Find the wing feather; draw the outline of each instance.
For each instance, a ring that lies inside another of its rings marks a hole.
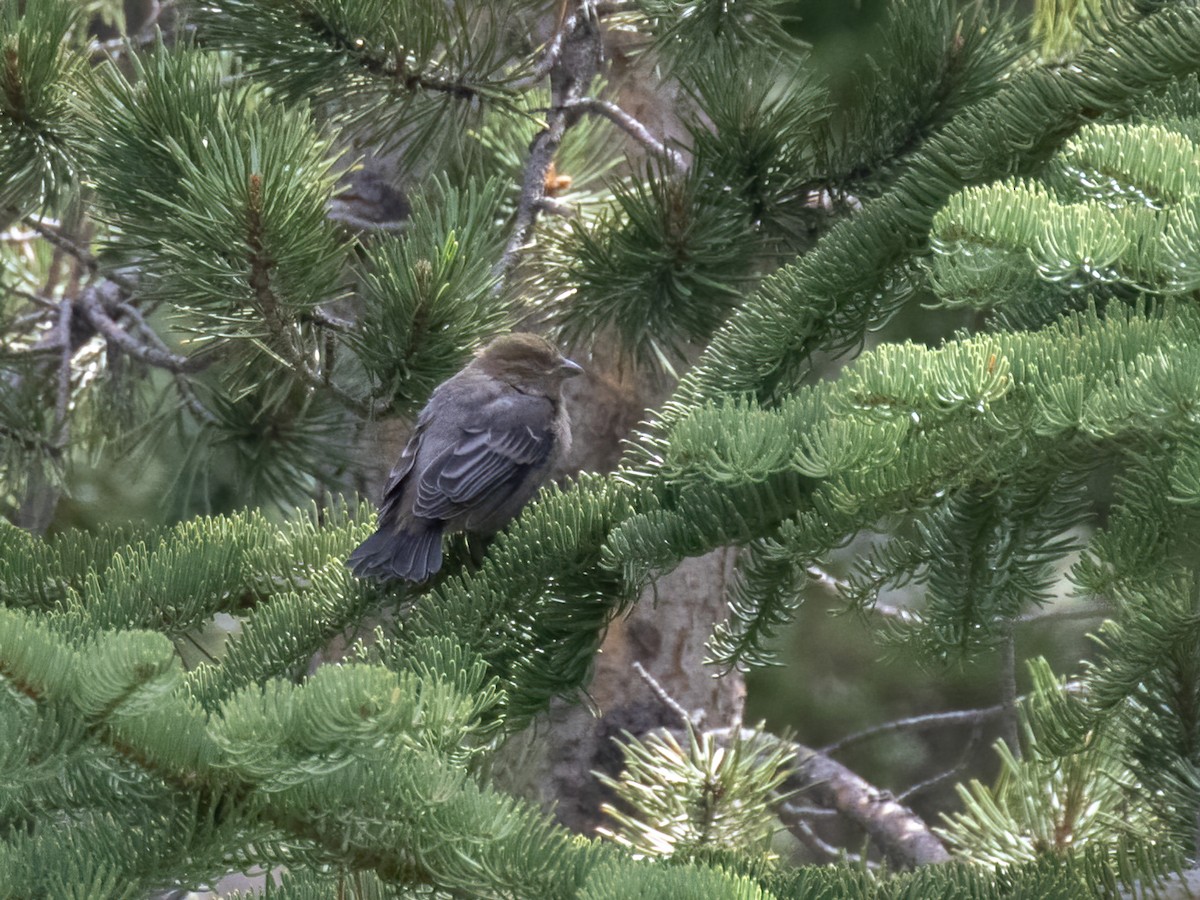
[[[552,450],[554,438],[549,429],[534,430],[525,424],[510,428],[464,428],[465,438],[449,451],[443,454],[422,472],[413,511],[416,516],[446,520],[470,511],[488,503],[496,503],[507,499],[513,487],[534,469],[546,463]]]

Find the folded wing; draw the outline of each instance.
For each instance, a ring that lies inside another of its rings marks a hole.
[[[462,440],[432,463],[422,472],[413,509],[415,516],[446,521],[464,516],[467,526],[485,521],[507,504],[521,505],[527,498],[514,496],[533,472],[546,466],[552,451],[554,438],[550,429],[520,425],[510,428],[465,428]]]

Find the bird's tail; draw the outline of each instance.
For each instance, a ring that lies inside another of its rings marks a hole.
[[[440,569],[442,561],[441,530],[440,525],[396,532],[385,530],[378,531],[361,544],[349,557],[346,564],[356,576],[377,578],[385,580],[403,579],[412,582],[421,582]]]

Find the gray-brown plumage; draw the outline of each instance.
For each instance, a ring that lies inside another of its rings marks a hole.
[[[583,371],[576,363],[564,358],[550,342],[531,334],[512,334],[495,339],[466,367],[436,388],[418,417],[414,431],[390,475],[380,507],[377,531],[353,552],[346,563],[357,576],[422,582],[442,566],[442,533],[462,531],[488,536],[506,525],[537,492],[556,460],[570,448],[570,428],[560,395],[564,380]]]

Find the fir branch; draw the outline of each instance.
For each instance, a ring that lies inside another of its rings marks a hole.
[[[629,457],[653,465],[658,436],[704,401],[750,393],[765,399],[786,393],[803,375],[814,351],[856,345],[867,327],[896,307],[893,300],[879,304],[879,292],[895,295],[897,266],[923,249],[935,212],[963,185],[984,183],[1032,164],[1100,110],[1119,108],[1145,93],[1200,69],[1200,58],[1193,51],[1200,39],[1200,8],[1172,4],[1111,35],[1111,45],[1086,49],[1068,69],[1036,68],[1015,76],[998,93],[962,111],[915,154],[890,191],[832,229],[809,254],[769,278],[755,295],[736,310],[660,413],[656,431],[647,435]]]

